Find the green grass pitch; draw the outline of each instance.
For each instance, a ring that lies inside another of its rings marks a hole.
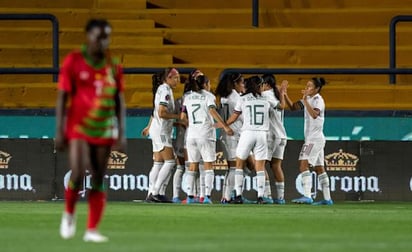
[[[138,251],[237,251],[282,251],[350,252],[361,251],[408,251],[412,251],[412,203],[347,203],[339,202],[333,206],[312,206],[287,204],[283,206],[273,205],[189,205],[155,204],[124,202],[108,202],[104,218],[100,228],[101,232],[109,237],[110,241],[104,244],[92,244],[83,242],[82,238],[86,220],[87,205],[82,201],[77,208],[77,233],[73,240],[61,240],[58,231],[63,206],[63,202],[0,202],[0,252],[47,251],[125,252]]]

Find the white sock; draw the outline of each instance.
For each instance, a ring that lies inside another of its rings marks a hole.
[[[172,175],[173,169],[172,169],[168,174],[167,178],[165,180],[162,184],[159,190],[159,195],[164,195],[166,194],[166,190],[169,183],[170,179]]]
[[[283,182],[275,182],[275,184],[277,195],[277,199],[284,199],[284,193],[285,183]]]
[[[226,200],[230,200],[235,186],[235,174],[236,168],[231,166],[227,174],[226,183],[226,187],[224,193],[224,197]]]
[[[193,171],[186,171],[186,191],[188,196],[194,196],[195,194],[195,174],[197,174]]]
[[[311,198],[312,179],[312,177],[310,171],[305,171],[301,173],[302,180],[303,192],[305,197]]]
[[[323,194],[324,199],[327,200],[331,200],[330,192],[329,179],[329,178],[326,172],[324,172],[318,176],[319,182],[321,186]]]
[[[200,163],[199,166],[199,196],[200,198],[204,198],[205,194],[205,172],[203,163]]]
[[[265,186],[264,193],[264,197],[269,198],[271,197],[271,187],[270,182],[269,180],[265,180]]]
[[[212,188],[213,190],[214,176],[214,171],[212,170],[206,170],[205,173],[205,196],[211,196]]]
[[[163,184],[167,179],[167,178],[171,172],[175,165],[175,160],[171,159],[173,160],[165,160],[165,161],[162,167],[159,172],[155,185],[153,189],[153,195],[158,195],[162,185],[164,186]]]
[[[174,174],[173,181],[173,198],[178,198],[181,188],[182,181],[182,177],[184,170],[184,166],[182,165],[177,165],[176,170]]]
[[[235,181],[234,185],[236,192],[236,196],[240,196],[242,195],[243,183],[244,182],[243,169],[236,169],[235,172]]]
[[[153,192],[154,186],[156,182],[158,175],[159,172],[164,163],[162,162],[155,162],[154,161],[153,166],[149,174],[149,187],[148,194],[150,194],[154,195]]]
[[[258,171],[257,173],[256,171],[257,183],[257,195],[258,197],[262,197],[264,196],[265,184],[265,180],[266,180],[265,176],[265,172],[263,171]]]

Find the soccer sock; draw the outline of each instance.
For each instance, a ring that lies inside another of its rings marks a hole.
[[[175,198],[179,197],[179,195],[181,188],[182,181],[182,177],[184,170],[185,169],[183,165],[177,165],[176,171],[175,171],[173,179],[173,198]]]
[[[172,170],[171,170],[168,175],[164,182],[162,184],[159,190],[159,195],[164,195],[166,194],[166,190],[169,183],[170,179],[172,175]]]
[[[205,173],[205,195],[207,196],[211,196],[211,192],[213,188],[214,176],[214,171],[212,170],[207,170],[203,173]]]
[[[236,168],[234,167],[230,167],[230,168],[227,175],[226,183],[226,187],[224,193],[224,195],[225,199],[230,200],[235,186],[235,174]]]
[[[96,229],[102,217],[106,199],[106,195],[105,192],[97,190],[92,189],[89,193],[88,198],[89,209],[88,220],[87,229],[91,230]]]
[[[199,198],[204,198],[205,194],[205,172],[203,162],[199,163],[199,190],[200,188],[199,193]]]
[[[270,182],[267,178],[265,181],[264,197],[269,198],[271,197],[271,187]]]
[[[159,192],[161,187],[166,180],[175,165],[175,160],[171,159],[172,160],[165,160],[164,164],[163,165],[158,174],[156,182],[153,189],[153,195],[159,195]]]
[[[303,193],[305,197],[311,198],[312,179],[311,173],[309,171],[305,171],[301,173],[302,181]]]
[[[186,174],[186,191],[188,196],[194,196],[195,194],[195,172],[193,171],[187,171]]]
[[[74,183],[70,180],[69,181],[68,186],[66,190],[65,191],[65,212],[70,214],[73,215],[75,211],[75,207],[77,200],[78,202],[79,194],[79,186]]]
[[[275,184],[277,195],[277,199],[284,199],[284,193],[285,183],[283,182],[275,182]]]
[[[158,175],[158,174],[160,170],[163,165],[163,162],[155,162],[154,161],[153,166],[149,174],[149,187],[148,194],[150,194],[154,195],[153,192],[154,186],[156,182]]]
[[[244,178],[243,173],[243,169],[236,169],[235,172],[235,181],[234,185],[236,192],[236,196],[240,196],[242,195],[243,183]]]
[[[265,176],[265,172],[263,171],[258,171],[257,173],[256,171],[257,183],[257,195],[258,197],[262,197],[264,196],[265,184],[265,180],[266,180]]]
[[[325,172],[321,174],[320,174],[318,178],[322,189],[324,199],[327,200],[331,200],[330,192],[329,179],[329,178],[326,172]]]

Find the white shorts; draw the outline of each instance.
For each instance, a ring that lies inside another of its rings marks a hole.
[[[221,143],[222,150],[227,161],[235,161],[236,159],[236,150],[238,145],[239,139],[238,137],[226,136],[219,138],[220,145]]]
[[[152,141],[153,152],[158,152],[162,151],[165,147],[173,147],[172,143],[172,139],[170,135],[152,135],[150,136]]]
[[[283,160],[284,156],[284,153],[287,142],[287,139],[283,138],[278,138],[270,137],[268,141],[268,160],[270,160],[273,158],[280,159],[278,160]]]
[[[255,157],[255,160],[266,160],[268,156],[268,146],[267,148],[268,140],[268,131],[252,131],[248,130],[246,131],[242,131],[236,152],[236,156],[242,160],[246,160],[249,155],[252,150]]]
[[[194,162],[196,163],[201,161],[202,160],[205,162],[214,162],[216,159],[216,140],[204,139],[192,138],[188,138],[186,141],[188,157],[188,161],[190,162]]]
[[[309,164],[313,166],[324,166],[324,153],[325,141],[311,141],[305,142],[303,145],[299,156],[299,160],[308,160]]]

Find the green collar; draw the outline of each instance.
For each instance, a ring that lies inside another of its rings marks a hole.
[[[99,69],[103,68],[106,64],[106,59],[104,58],[101,62],[97,63],[97,64],[93,62],[92,58],[90,56],[87,52],[87,48],[86,44],[83,44],[81,47],[81,52],[83,56],[84,57],[87,64],[97,69]]]

